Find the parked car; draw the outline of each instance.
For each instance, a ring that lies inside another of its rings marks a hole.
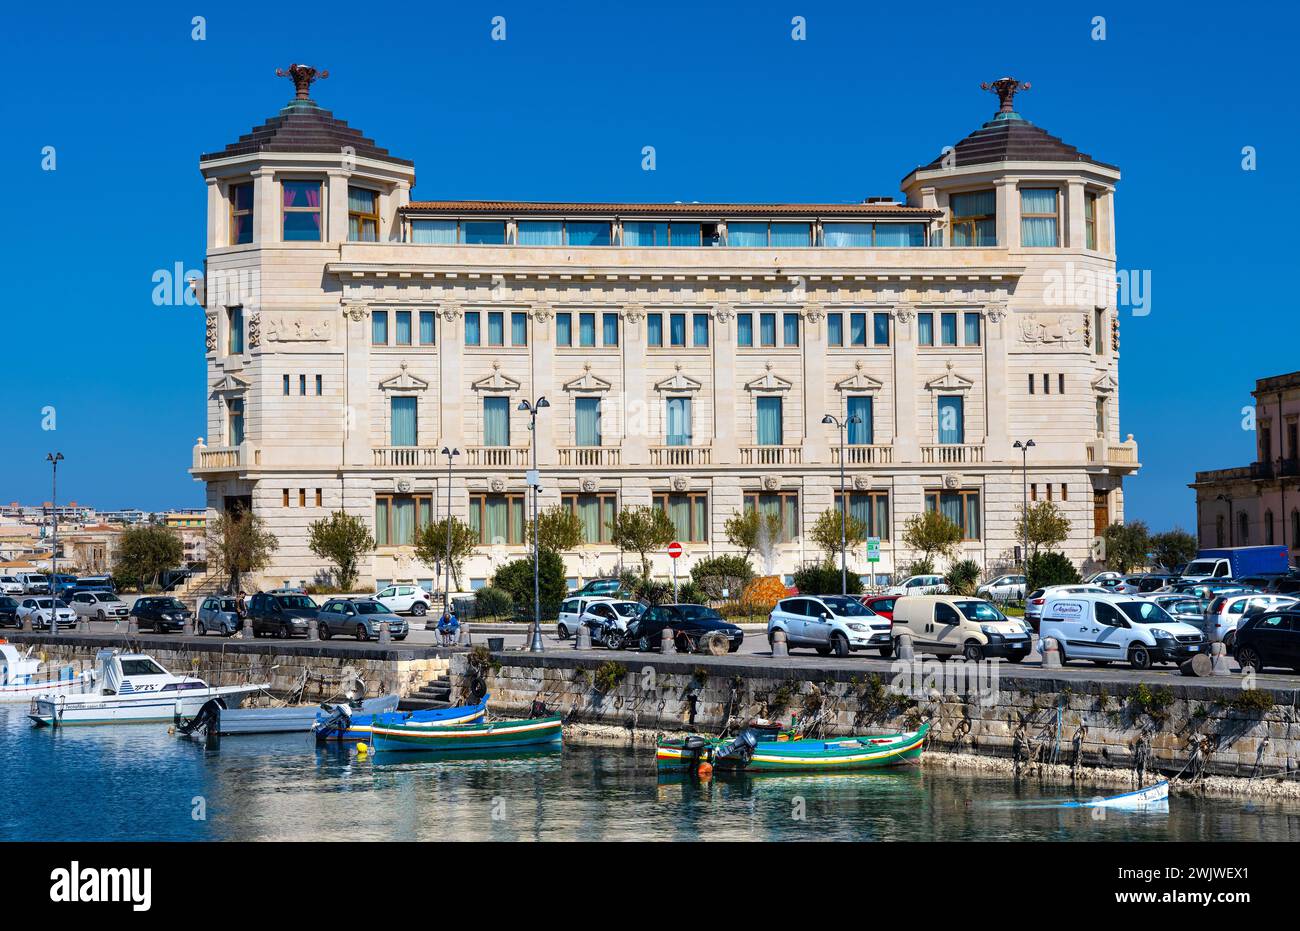
[[[901,596],[889,595],[867,595],[860,598],[863,604],[877,614],[888,619],[892,619],[895,604]]]
[[[199,635],[205,635],[211,631],[223,636],[230,636],[239,631],[242,625],[242,619],[238,612],[237,600],[234,596],[213,595],[205,598],[200,604],[197,616],[196,631]]]
[[[24,586],[21,580],[12,575],[2,575],[0,578],[0,594],[9,595],[20,595],[24,594]]]
[[[8,595],[0,595],[0,627],[8,626],[21,627],[21,621],[17,613],[19,605],[18,599]]]
[[[1150,600],[1124,595],[1077,593],[1058,593],[1049,597],[1044,607],[1040,628],[1040,638],[1053,637],[1057,642],[1063,664],[1075,659],[1088,659],[1099,665],[1126,660],[1134,669],[1147,669],[1154,663],[1180,663],[1199,653],[1208,652],[1208,643],[1198,628],[1174,619],[1159,605]]]
[[[1027,578],[1023,575],[1003,575],[979,586],[976,591],[976,595],[993,600],[1000,600],[1023,599],[1026,592]]]
[[[564,640],[576,633],[583,622],[582,618],[592,604],[620,600],[606,596],[570,596],[561,603],[556,624],[557,635],[559,639]]]
[[[386,587],[374,596],[374,600],[386,606],[394,613],[409,613],[417,617],[425,617],[433,600],[430,593],[421,587],[413,584],[397,584]]]
[[[603,644],[613,649],[620,645],[628,624],[645,612],[646,607],[639,602],[627,600],[623,601],[593,601],[581,616],[581,622],[591,630],[592,643]]]
[[[587,581],[582,587],[568,593],[570,597],[577,596],[595,596],[618,597],[624,594],[621,580],[617,578],[600,578]]]
[[[296,636],[307,637],[309,620],[318,616],[320,608],[309,595],[297,593],[280,593],[260,592],[249,598],[247,615],[252,627],[254,637],[277,636],[283,639],[290,639]]]
[[[959,655],[970,661],[978,661],[988,657],[1001,657],[1015,663],[1021,662],[1030,652],[1032,639],[1028,625],[1019,620],[1006,617],[995,605],[982,599],[943,594],[912,596],[900,599],[895,606],[893,621],[893,635],[896,642],[902,631],[910,631],[916,651],[943,656]]]
[[[1083,594],[1087,593],[1102,594],[1108,593],[1107,589],[1099,585],[1086,583],[1078,585],[1062,585],[1048,586],[1031,591],[1026,599],[1024,615],[1025,619],[1035,633],[1039,633],[1039,624],[1043,607],[1048,597],[1055,594]]]
[[[127,605],[119,599],[117,595],[109,591],[78,591],[69,597],[69,605],[77,616],[103,621],[125,619],[129,612]]]
[[[1127,594],[1148,594],[1166,588],[1174,581],[1174,577],[1166,574],[1144,573],[1125,577],[1122,582],[1115,590],[1120,593]]]
[[[810,647],[823,657],[834,652],[837,657],[847,657],[851,651],[874,649],[886,658],[892,655],[891,621],[878,615],[855,598],[843,596],[801,596],[780,600],[770,613],[768,621],[768,640],[770,644],[777,630],[785,632],[788,647]]]
[[[117,588],[115,580],[111,576],[105,575],[93,575],[91,576],[81,576],[77,578],[75,588],[82,590],[105,590],[116,592]]]
[[[910,576],[898,584],[885,588],[883,593],[897,596],[942,593],[948,591],[942,575],[932,574]]]
[[[1253,614],[1281,610],[1300,603],[1300,599],[1291,596],[1259,593],[1249,594],[1231,594],[1217,596],[1210,604],[1205,614],[1204,633],[1210,642],[1223,642],[1229,652],[1233,651],[1236,632],[1242,619]]]
[[[1174,619],[1203,630],[1205,623],[1206,604],[1198,598],[1186,594],[1170,593],[1148,595],[1149,600],[1159,605]]]
[[[702,638],[716,630],[727,636],[729,652],[737,652],[743,641],[743,631],[736,625],[726,622],[716,610],[703,605],[693,604],[663,604],[649,608],[638,618],[629,623],[622,645],[632,644],[642,651],[660,650],[662,632],[666,627],[673,631],[679,652],[698,651]]]
[[[22,621],[30,616],[33,630],[50,628],[52,614],[60,626],[73,626],[76,622],[76,615],[63,601],[49,596],[26,597],[21,601],[17,610],[17,617]]]
[[[17,577],[23,584],[23,594],[49,594],[49,582],[45,575],[40,573],[26,572],[17,573]]]
[[[177,598],[170,596],[149,596],[139,598],[131,608],[128,615],[137,618],[139,630],[149,629],[156,633],[164,633],[171,630],[182,632],[189,626],[193,616],[192,612]]]
[[[1269,582],[1267,591],[1280,594],[1300,594],[1300,577],[1292,575],[1282,577],[1278,577]]]
[[[352,636],[361,641],[379,638],[381,622],[388,620],[391,638],[396,641],[405,640],[409,632],[408,622],[381,602],[368,598],[332,598],[319,610],[318,629],[322,639],[326,640],[335,635]]]
[[[75,575],[60,573],[51,577],[49,581],[51,593],[58,597],[63,597],[76,587],[77,579]]]
[[[1269,666],[1284,666],[1300,673],[1300,611],[1293,606],[1276,611],[1271,611],[1254,616],[1243,622],[1237,632],[1234,656],[1243,669],[1248,666],[1259,672]]]

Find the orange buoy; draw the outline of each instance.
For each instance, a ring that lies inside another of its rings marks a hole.
[[[711,763],[707,762],[702,762],[698,764],[697,773],[701,779],[710,779],[713,773],[713,767]]]

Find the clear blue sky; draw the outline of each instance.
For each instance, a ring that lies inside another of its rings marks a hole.
[[[60,496],[104,507],[199,505],[203,492],[186,474],[194,438],[204,432],[203,324],[200,312],[152,305],[154,270],[202,267],[205,195],[196,160],[276,113],[292,94],[273,69],[304,61],[333,72],[314,94],[322,104],[418,167],[417,197],[847,202],[896,192],[900,177],[980,125],[996,108],[978,84],[1010,73],[1035,85],[1017,107],[1030,120],[1124,172],[1117,203],[1120,267],[1152,270],[1152,313],[1122,320],[1121,429],[1139,438],[1144,469],[1127,487],[1127,514],[1161,528],[1194,520],[1189,482],[1195,469],[1242,464],[1253,458],[1253,438],[1239,423],[1255,378],[1300,368],[1292,289],[1296,187],[1295,12],[1272,5],[1074,3],[1033,5],[785,2],[616,4],[606,3],[417,3],[404,12],[352,3],[20,4],[0,37],[7,219],[1,230],[5,276],[0,411],[0,500],[41,501],[50,495],[46,451],[61,449]],[[643,145],[657,147],[658,171],[639,170]],[[507,17],[507,41],[489,40],[494,15]],[[1258,171],[1241,171],[1241,148],[1258,149]],[[207,40],[192,41],[190,18],[206,15]],[[806,17],[807,41],[791,41],[794,15]],[[44,146],[56,147],[57,171],[40,170]],[[1106,41],[1090,38],[1095,15],[1106,16]],[[44,407],[57,410],[57,431],[41,430]]]

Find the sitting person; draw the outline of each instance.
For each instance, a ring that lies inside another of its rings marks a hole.
[[[438,623],[437,629],[440,635],[442,645],[449,646],[454,643],[458,633],[459,621],[453,609],[450,613],[444,612]]]

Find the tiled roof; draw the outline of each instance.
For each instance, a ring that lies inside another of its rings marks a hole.
[[[394,157],[372,140],[311,101],[296,101],[283,108],[278,114],[219,151],[202,155],[199,162],[262,152],[340,153],[346,145],[356,156],[380,159],[412,167],[414,162]]]
[[[1087,162],[1110,168],[1116,167],[1098,161],[1019,116],[994,118],[953,146],[956,167],[1007,161],[1044,161]],[[940,155],[921,170],[934,170],[943,167],[944,156]]]
[[[505,201],[501,200],[476,200],[448,201],[414,201],[401,208],[404,213],[419,213],[492,214],[596,215],[721,217],[734,216],[808,216],[871,218],[913,217],[920,218],[938,217],[940,212],[899,204],[879,203],[823,204],[768,203],[622,203]]]

